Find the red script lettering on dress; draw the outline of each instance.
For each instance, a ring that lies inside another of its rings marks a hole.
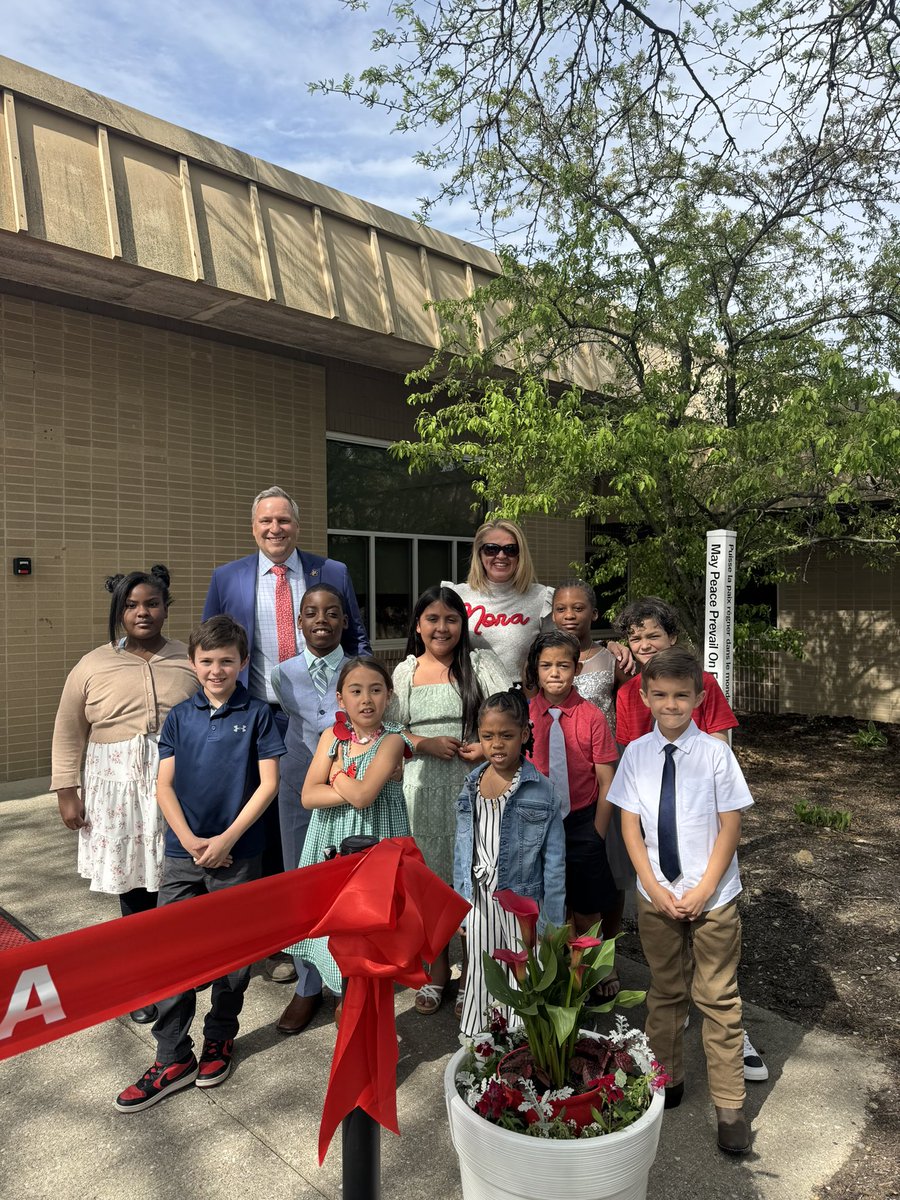
[[[526,616],[521,612],[516,612],[509,614],[499,612],[495,613],[487,612],[482,604],[473,606],[466,601],[465,605],[470,622],[477,613],[477,618],[475,625],[470,627],[473,634],[478,634],[482,628],[492,628],[497,626],[526,625],[530,622],[531,618]]]

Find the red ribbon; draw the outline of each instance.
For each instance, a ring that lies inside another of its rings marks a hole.
[[[398,1053],[394,1020],[393,982],[417,987],[428,980],[421,960],[432,961],[456,929],[470,906],[427,868],[412,838],[386,839],[367,852],[335,860],[10,950],[0,955],[0,1060],[176,994],[260,959],[303,937],[328,936],[331,952],[348,983],[320,1127],[319,1148],[320,1164],[340,1121],[357,1106],[397,1134],[396,1069]]]

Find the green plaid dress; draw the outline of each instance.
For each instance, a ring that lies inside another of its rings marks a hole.
[[[331,846],[339,848],[344,838],[354,835],[367,835],[382,838],[410,836],[410,826],[401,783],[389,779],[369,808],[359,809],[349,804],[313,810],[305,839],[299,866],[303,868],[323,861],[326,849]],[[341,990],[341,978],[336,964],[328,949],[327,937],[302,940],[286,948],[286,953],[300,957],[317,968],[325,984],[337,995]],[[383,733],[359,755],[352,756],[345,754],[345,764],[355,763],[355,779],[362,779],[385,735],[402,733],[399,725],[385,723]],[[335,738],[328,754],[336,758],[339,741]]]

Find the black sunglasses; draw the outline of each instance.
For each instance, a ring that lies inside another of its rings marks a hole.
[[[502,545],[494,543],[486,543],[481,546],[480,551],[488,557],[493,558],[502,554],[509,558],[514,558],[518,557],[520,552],[518,544],[513,543]]]

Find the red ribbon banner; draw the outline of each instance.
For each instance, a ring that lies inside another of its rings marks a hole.
[[[0,1060],[176,994],[263,958],[303,937],[328,936],[331,952],[348,982],[320,1127],[319,1146],[320,1164],[340,1121],[356,1106],[397,1134],[396,1069],[398,1054],[394,1016],[394,982],[417,988],[429,979],[421,963],[433,960],[457,928],[470,906],[427,868],[412,838],[386,839],[367,852],[330,861],[10,950],[0,955]]]

